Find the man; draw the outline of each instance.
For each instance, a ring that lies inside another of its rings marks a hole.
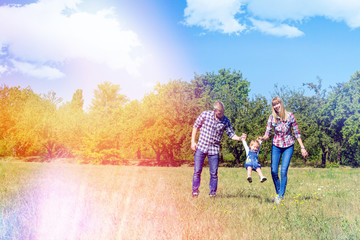
[[[224,106],[222,102],[216,101],[214,104],[214,111],[205,111],[200,114],[195,123],[192,131],[191,148],[195,151],[194,162],[194,170],[192,192],[192,196],[196,198],[199,194],[199,189],[204,160],[207,155],[209,161],[210,181],[209,186],[210,190],[209,197],[216,197],[217,186],[218,182],[218,171],[220,143],[224,130],[230,139],[238,141],[242,141],[242,137],[237,136],[231,126],[229,119],[224,114]],[[195,140],[197,132],[200,128],[200,135],[197,144]]]

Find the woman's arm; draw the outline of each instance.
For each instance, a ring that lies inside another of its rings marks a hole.
[[[268,140],[271,135],[271,131],[273,126],[272,125],[273,115],[270,115],[267,122],[266,130],[263,137],[262,138],[263,141]]]
[[[294,136],[298,141],[301,148],[301,153],[303,157],[304,158],[305,158],[309,155],[308,154],[301,139],[301,135],[298,128],[296,120],[293,114],[294,113],[290,113],[290,115],[292,119],[292,125]]]
[[[301,148],[301,153],[304,159],[305,158],[308,156],[308,152],[307,152],[301,139],[302,138],[297,138],[298,141]]]
[[[269,137],[268,135],[264,134],[264,136],[262,138],[263,141],[267,140]]]

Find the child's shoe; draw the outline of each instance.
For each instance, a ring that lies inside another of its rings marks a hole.
[[[247,179],[249,183],[252,183],[252,177],[250,176],[248,176]]]
[[[268,179],[264,176],[263,176],[260,181],[262,183],[266,181]]]

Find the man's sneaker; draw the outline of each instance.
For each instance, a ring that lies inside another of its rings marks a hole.
[[[209,195],[210,198],[215,198],[216,196],[216,194],[214,193],[210,194]]]
[[[250,183],[252,183],[252,177],[250,175],[248,178],[247,176],[247,181]]]
[[[263,176],[260,181],[262,183],[266,181],[268,179],[264,176]]]
[[[199,192],[193,192],[192,195],[193,198],[195,198],[199,196]]]

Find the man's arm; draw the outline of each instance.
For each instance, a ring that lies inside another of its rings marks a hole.
[[[192,150],[196,151],[197,147],[197,144],[195,140],[196,139],[196,135],[198,130],[197,128],[193,127],[191,141],[191,146]]]
[[[242,137],[240,137],[235,134],[236,135],[232,135],[234,136],[230,139],[237,141],[241,141],[242,139]]]

